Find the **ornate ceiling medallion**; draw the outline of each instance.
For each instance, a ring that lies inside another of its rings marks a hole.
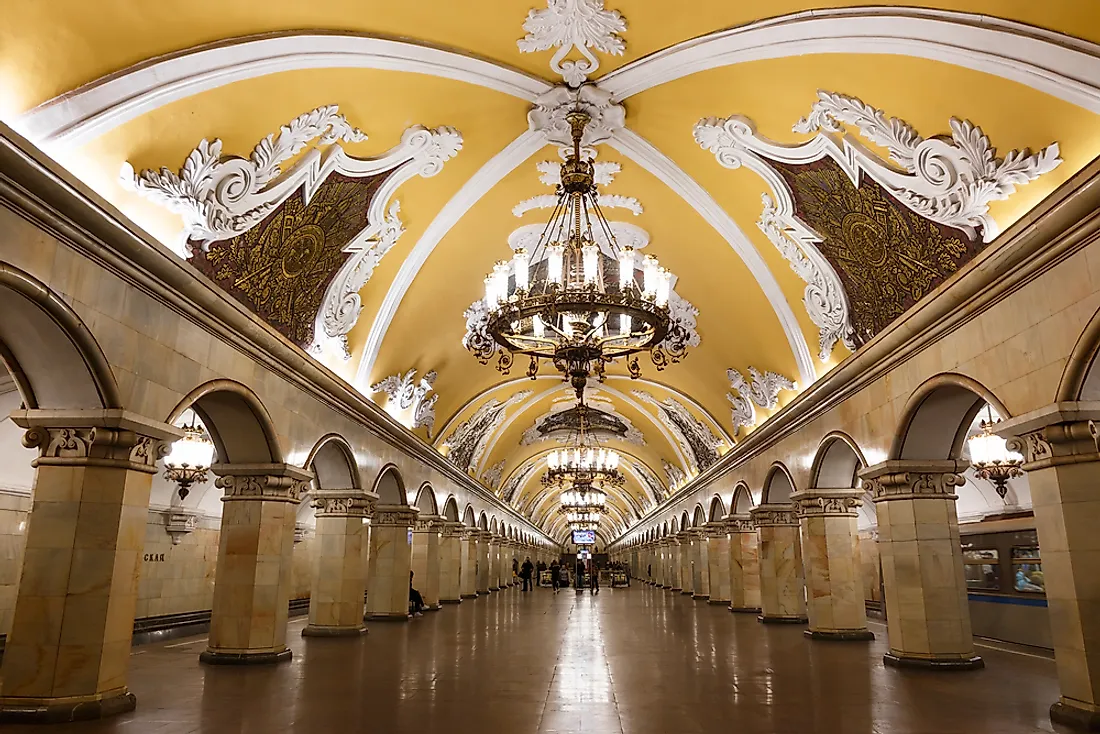
[[[407,371],[404,375],[399,374],[390,376],[370,387],[372,393],[384,393],[387,397],[384,407],[389,414],[410,429],[426,427],[430,439],[435,423],[435,405],[438,399],[438,394],[429,395],[439,374],[435,370],[429,371],[419,380],[415,380],[416,368]]]
[[[634,249],[620,246],[597,200],[594,162],[582,155],[581,139],[590,117],[577,110],[569,115],[574,147],[561,165],[555,210],[531,252],[523,248],[516,250],[511,263],[500,261],[485,280],[486,296],[466,311],[467,332],[462,344],[484,365],[496,355],[498,371],[507,374],[517,353],[530,358],[527,375],[534,379],[543,360],[550,361],[574,389],[580,401],[590,376],[602,380],[606,365],[622,358],[632,378],[642,374],[637,355],[647,351],[658,370],[679,361],[697,336],[670,314],[671,274],[648,255],[639,266]],[[611,267],[619,271],[617,282],[609,278]]]
[[[974,240],[991,241],[997,234],[996,224],[989,215],[989,202],[1007,198],[1016,188],[1055,168],[1061,162],[1056,142],[1033,156],[1027,151],[1012,151],[1002,160],[980,128],[967,121],[950,120],[951,138],[937,137],[924,139],[909,125],[852,97],[822,91],[810,114],[793,126],[796,132],[818,132],[810,141],[789,147],[758,136],[751,121],[741,116],[702,119],[694,128],[695,141],[714,154],[720,164],[728,168],[748,167],[766,180],[776,197],[764,196],[764,210],[757,224],[790,263],[792,268],[807,284],[803,302],[820,333],[820,360],[827,361],[837,340],[854,350],[868,335],[856,333],[847,292],[836,269],[818,248],[824,238],[797,214],[794,194],[776,164],[802,168],[828,157],[858,190],[864,175],[907,209],[933,223],[958,229]],[[853,125],[863,137],[888,149],[893,163],[881,159],[846,133],[841,125]]]
[[[604,0],[548,0],[548,8],[540,10],[530,10],[522,27],[528,34],[516,43],[521,53],[531,53],[556,48],[550,63],[551,69],[562,76],[566,83],[574,87],[580,86],[599,66],[599,61],[589,49],[613,55],[622,55],[626,44],[617,34],[626,32],[626,21],[619,12],[604,9]],[[585,58],[582,60],[565,60],[574,48]]]
[[[451,127],[430,129],[415,125],[404,132],[400,144],[376,159],[359,159],[346,155],[339,143],[364,141],[367,135],[350,125],[334,104],[301,115],[259,142],[248,157],[223,156],[221,140],[201,140],[177,174],[166,168],[137,172],[126,162],[119,175],[124,186],[183,216],[184,228],[178,253],[194,260],[213,259],[207,273],[255,312],[301,346],[319,354],[325,338],[338,340],[339,349],[347,359],[346,335],[357,320],[361,304],[358,293],[404,230],[394,195],[400,184],[414,176],[433,177],[462,147],[462,136]],[[306,296],[321,303],[314,313],[305,314],[298,303],[294,313],[280,317],[281,301],[294,302]],[[371,185],[354,208],[344,205],[357,180]],[[280,212],[291,216],[269,232],[255,231],[263,225],[271,225]],[[280,166],[305,151],[286,173]],[[349,189],[339,193],[323,193],[334,186]],[[286,249],[264,256],[264,248]],[[288,206],[297,206],[296,212],[283,211]],[[309,278],[296,277],[306,271]]]

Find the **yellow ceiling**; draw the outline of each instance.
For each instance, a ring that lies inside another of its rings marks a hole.
[[[984,128],[1001,155],[1014,148],[1037,149],[1057,140],[1065,163],[990,209],[1001,228],[1012,223],[1100,152],[1100,125],[1095,114],[1018,83],[952,65],[912,57],[830,54],[751,62],[700,72],[642,92],[626,100],[627,124],[699,183],[744,233],[778,284],[813,355],[818,334],[801,302],[804,284],[755,225],[765,184],[751,171],[725,169],[693,140],[692,127],[701,117],[739,114],[752,118],[761,133],[785,144],[803,141],[790,126],[809,111],[819,88],[852,96],[910,123],[925,137],[946,133],[951,116],[970,120]],[[345,146],[351,155],[374,156],[395,145],[405,127],[451,125],[463,133],[463,150],[434,178],[409,180],[397,192],[406,231],[362,291],[363,311],[349,338],[353,360],[333,367],[351,381],[376,316],[403,262],[439,211],[486,162],[527,129],[526,101],[470,84],[406,72],[345,69],[317,69],[276,73],[206,91],[152,110],[65,154],[63,161],[126,214],[165,241],[181,228],[178,217],[117,185],[118,166],[177,169],[201,138],[222,138],[226,154],[247,155],[261,138],[304,111],[334,103],[370,140]],[[270,0],[262,6],[197,0],[180,5],[117,0],[98,2],[9,0],[0,30],[0,117],[9,123],[34,106],[104,76],[162,55],[250,34],[313,30],[386,35],[449,48],[559,83],[547,64],[553,51],[522,55],[516,47],[528,9],[545,7],[545,0],[395,3],[372,0],[334,0],[320,4]],[[519,226],[545,221],[545,209],[513,217],[514,204],[552,190],[539,182],[535,163],[558,158],[549,145],[516,168],[483,196],[440,241],[408,290],[390,324],[368,380],[414,369],[438,371],[435,442],[487,401],[530,388],[538,395],[496,435],[479,468],[505,461],[504,478],[553,444],[519,445],[522,434],[562,394],[550,372],[535,383],[520,379],[527,365],[518,364],[507,378],[479,364],[462,347],[463,311],[483,293],[482,278],[496,260],[508,257],[507,235]],[[703,342],[680,363],[660,373],[643,363],[644,376],[658,385],[612,378],[604,395],[640,388],[681,401],[696,417],[730,432],[727,368],[758,367],[799,379],[798,366],[774,309],[732,246],[671,187],[634,161],[604,144],[598,159],[620,163],[622,170],[604,193],[636,197],[646,209],[639,217],[617,208],[606,214],[649,231],[651,252],[679,278],[675,290],[700,310],[697,327]],[[688,12],[669,14],[667,4],[643,0],[606,0],[627,22],[623,57],[597,53],[601,65],[593,79],[675,43],[756,20],[815,8],[859,6],[854,2],[697,0]],[[957,0],[923,3],[926,7],[964,11],[1014,20],[1100,42],[1100,5],[1073,0]],[[645,434],[646,446],[611,444],[645,463],[665,482],[662,462],[680,463],[652,408],[613,395],[616,410]],[[542,491],[535,471],[517,493],[516,503],[525,505]],[[827,363],[814,362],[819,376],[847,356],[840,346]],[[645,502],[649,492],[631,479],[625,491]],[[797,393],[783,392],[781,406]]]

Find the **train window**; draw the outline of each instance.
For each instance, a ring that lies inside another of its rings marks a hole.
[[[1045,585],[1038,546],[1016,546],[1011,549],[1013,569],[1013,587],[1017,592],[1030,593],[1045,593]]]
[[[1000,590],[1000,582],[999,552],[995,549],[963,550],[964,569],[967,588],[974,589]]]

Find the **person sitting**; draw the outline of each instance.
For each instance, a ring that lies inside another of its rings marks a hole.
[[[410,571],[409,597],[410,607],[414,616],[419,617],[423,616],[422,611],[425,605],[422,596],[419,591],[413,587],[413,582],[414,572]]]

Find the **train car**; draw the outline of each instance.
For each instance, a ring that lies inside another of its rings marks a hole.
[[[1042,648],[1053,649],[1041,557],[1033,516],[1025,516],[963,524],[959,528],[973,635],[980,637]]]

